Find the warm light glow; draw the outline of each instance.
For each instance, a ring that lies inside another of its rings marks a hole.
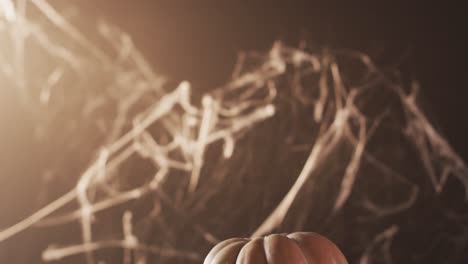
[[[16,15],[15,8],[12,1],[10,0],[0,0],[0,12],[3,17],[9,22],[13,22],[16,18]]]

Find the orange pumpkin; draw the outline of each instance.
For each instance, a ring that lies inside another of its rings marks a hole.
[[[302,232],[288,234],[276,234],[261,238],[248,239],[242,238],[235,238],[226,240],[215,246],[205,259],[204,264],[347,264],[347,260],[335,244],[326,238],[316,233]]]

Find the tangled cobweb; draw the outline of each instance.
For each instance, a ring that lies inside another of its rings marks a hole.
[[[98,37],[92,38],[82,33],[71,22],[74,16],[56,10],[46,0],[0,0],[0,83],[8,89],[15,89],[22,104],[34,118],[36,142],[40,148],[59,148],[42,174],[48,180],[38,193],[61,177],[74,185],[59,198],[48,202],[28,217],[0,231],[0,246],[14,236],[31,228],[52,228],[71,224],[79,225],[80,231],[73,244],[56,245],[61,241],[49,241],[52,246],[43,249],[43,262],[63,260],[68,263],[105,263],[200,263],[210,247],[225,238],[236,236],[262,236],[273,232],[318,231],[331,237],[355,263],[404,263],[393,256],[413,256],[407,263],[420,263],[438,243],[421,248],[394,247],[399,235],[414,229],[405,220],[424,203],[440,196],[449,180],[468,190],[468,170],[465,163],[432,125],[418,103],[419,85],[415,82],[406,82],[396,70],[379,67],[365,54],[348,50],[311,50],[306,47],[294,47],[278,42],[267,52],[245,52],[240,56],[230,81],[200,96],[187,80],[174,86],[164,77],[156,73],[134,45],[128,34],[107,23],[98,23]],[[456,241],[456,248],[463,249],[467,244],[465,232],[453,237],[437,231],[437,241]],[[463,211],[453,211],[450,218],[466,232]],[[61,153],[68,153],[81,170],[68,171]],[[448,216],[443,205],[433,210]]]

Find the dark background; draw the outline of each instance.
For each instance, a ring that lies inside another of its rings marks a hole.
[[[122,0],[99,0],[95,1],[76,1],[81,10],[116,24],[131,34],[136,44],[159,71],[178,79],[188,79],[197,89],[209,89],[224,82],[229,76],[238,52],[248,50],[264,50],[269,48],[276,39],[296,46],[300,40],[306,40],[310,46],[355,49],[369,54],[383,66],[396,66],[411,78],[420,82],[430,116],[462,156],[468,156],[468,140],[464,139],[468,131],[464,121],[466,86],[465,74],[467,53],[465,43],[467,31],[463,5],[420,3],[412,1],[359,1],[336,4],[323,1],[245,1],[218,1],[214,4],[207,1],[179,3],[175,1],[170,4],[149,0],[128,1]]]

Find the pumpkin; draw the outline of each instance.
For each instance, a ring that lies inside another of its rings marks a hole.
[[[210,252],[205,259],[204,264],[347,264],[347,260],[335,244],[326,238],[316,233],[304,232],[297,232],[290,234],[276,234],[265,237],[251,239],[243,238],[236,238],[225,240],[214,247]]]

